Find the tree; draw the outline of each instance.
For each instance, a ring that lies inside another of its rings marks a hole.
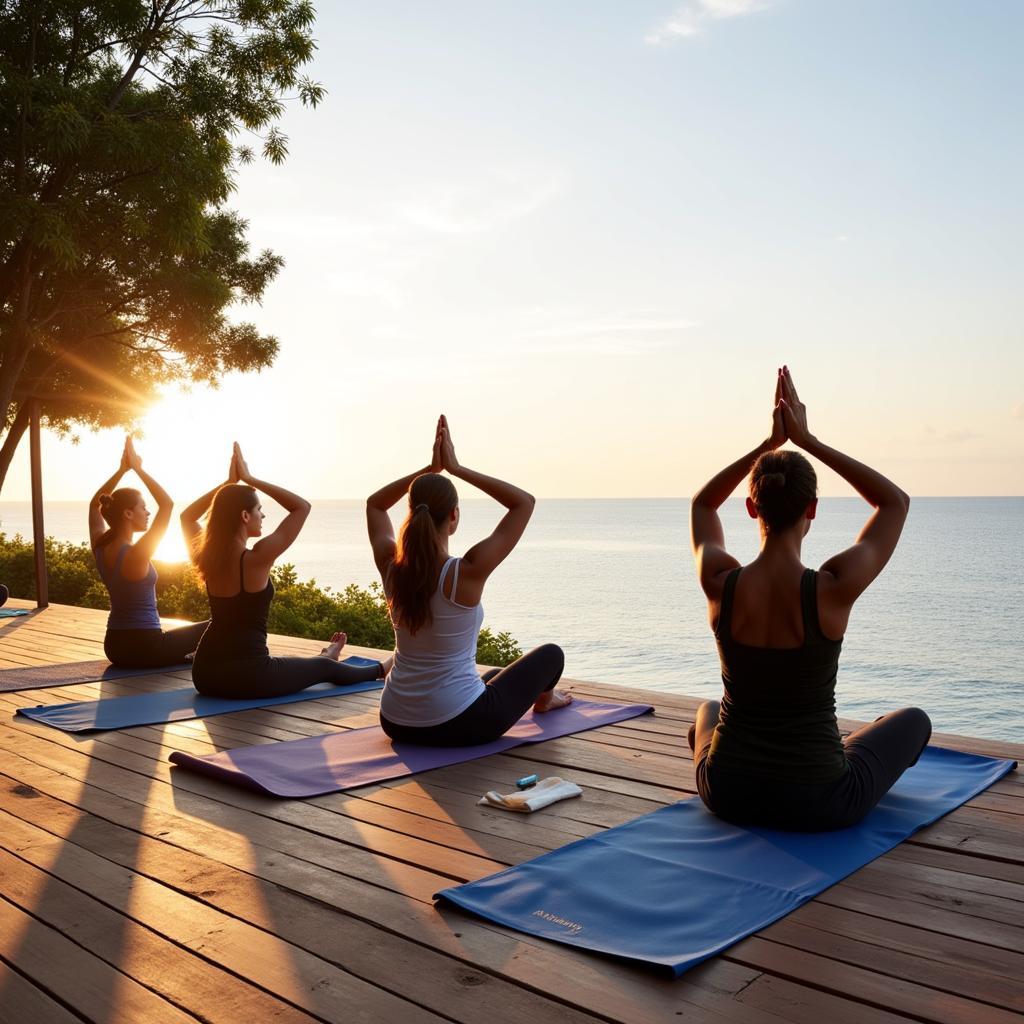
[[[286,158],[287,140],[275,124],[290,96],[314,107],[323,96],[322,87],[299,74],[314,52],[312,3],[304,0],[0,0],[0,426],[6,433],[0,451],[0,488],[28,421],[30,400],[38,398],[47,426],[63,433],[77,425],[93,428],[130,424],[160,385],[172,380],[215,383],[226,370],[259,370],[271,364],[279,344],[250,323],[231,322],[227,313],[234,304],[258,301],[283,263],[272,251],[250,255],[244,220],[227,208],[237,166],[254,158],[250,134],[273,164]]]

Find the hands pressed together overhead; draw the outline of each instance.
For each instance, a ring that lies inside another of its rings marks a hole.
[[[454,474],[460,467],[451,438],[446,417],[443,413],[439,418],[437,423],[430,466],[431,472],[437,473],[444,471]]]
[[[812,438],[808,428],[806,406],[800,401],[788,367],[783,365],[777,372],[777,376],[770,442],[772,448],[779,448],[787,439],[797,446],[805,449]]]
[[[229,469],[228,479],[229,483],[247,483],[251,480],[251,475],[238,443],[234,442],[233,447],[233,451]]]
[[[133,439],[128,435],[125,440],[120,467],[122,473],[132,470],[138,472],[142,466],[142,459],[136,452],[134,448]]]

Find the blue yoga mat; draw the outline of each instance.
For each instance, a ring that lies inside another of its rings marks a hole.
[[[29,610],[24,609],[4,608],[0,608],[0,618],[6,618],[24,616],[30,614]]]
[[[0,670],[0,693],[13,692],[36,688],[48,688],[90,682],[114,680],[135,676],[161,674],[191,669],[189,662],[153,668],[116,668],[105,659],[84,662],[51,664]]]
[[[290,695],[236,700],[202,696],[192,687],[90,701],[16,709],[15,713],[67,732],[85,732],[110,730],[134,726],[166,723],[213,716],[235,711],[266,707],[381,689],[383,680],[349,684],[321,683]],[[376,665],[374,660],[350,656],[343,663],[360,667]]]
[[[487,919],[533,935],[670,971],[676,976],[780,918],[974,796],[1016,767],[1016,763],[929,746],[875,809],[858,825],[834,832],[799,833],[733,826],[713,816],[697,797],[672,805],[475,882],[443,890],[435,896]]]

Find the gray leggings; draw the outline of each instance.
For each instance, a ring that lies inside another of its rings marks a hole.
[[[556,644],[545,644],[527,653],[505,668],[492,670],[482,677],[488,686],[472,705],[451,720],[430,726],[418,727],[400,725],[380,716],[382,730],[393,740],[431,746],[472,746],[488,743],[500,737],[523,716],[543,693],[554,688],[561,676],[564,666],[564,653]]]

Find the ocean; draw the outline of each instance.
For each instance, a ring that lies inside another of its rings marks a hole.
[[[844,643],[837,690],[839,714],[867,719],[900,706],[919,705],[930,713],[936,730],[1022,741],[1024,721],[1024,498],[915,498],[901,543],[885,571],[855,606]],[[512,634],[525,649],[550,640],[565,648],[567,676],[702,697],[718,697],[721,687],[716,650],[689,549],[686,499],[540,500],[523,541],[489,581],[484,597],[486,625]],[[302,535],[284,559],[295,564],[300,576],[337,589],[353,582],[365,585],[375,578],[360,501],[317,501]],[[867,516],[867,506],[857,498],[825,498],[804,545],[805,564],[815,566],[854,541]],[[499,521],[501,508],[488,500],[466,500],[451,550],[461,554]],[[729,549],[744,562],[756,555],[759,535],[738,498],[722,508]],[[84,504],[54,501],[46,506],[46,532],[61,540],[86,540]],[[29,504],[0,501],[0,531],[31,535]],[[182,557],[174,537],[165,547],[166,557]],[[273,507],[267,507],[269,526],[276,520]]]

